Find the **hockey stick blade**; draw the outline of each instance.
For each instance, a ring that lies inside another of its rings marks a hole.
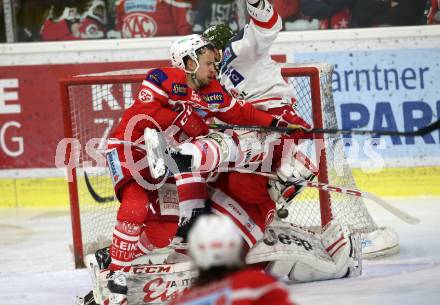
[[[408,224],[416,224],[420,222],[419,218],[414,217],[399,209],[377,196],[371,193],[362,191],[355,189],[350,189],[342,187],[329,185],[327,184],[316,182],[310,182],[310,181],[305,184],[308,187],[316,188],[325,191],[336,192],[358,197],[362,197],[374,201],[389,212]]]
[[[95,201],[99,203],[103,203],[110,202],[115,200],[113,196],[106,197],[102,197],[96,193],[96,192],[93,188],[88,177],[87,172],[84,172],[84,174],[86,186],[90,194]]]
[[[268,131],[285,133],[283,132],[292,132],[299,131],[318,134],[333,134],[346,135],[350,134],[361,135],[373,135],[396,136],[423,136],[435,130],[440,129],[440,120],[418,130],[405,132],[399,131],[370,130],[344,129],[332,129],[314,128],[309,131],[306,131],[300,128],[277,127],[275,126],[260,126],[250,125],[240,126],[236,125],[216,124],[210,124],[208,125],[210,129],[217,129],[224,130],[222,129],[242,130],[255,131],[266,132]]]
[[[417,224],[421,221],[419,219],[406,213],[392,205],[387,202],[376,195],[368,192],[365,192],[366,194],[365,198],[369,199],[377,203],[385,209],[394,215],[406,222],[410,224]]]

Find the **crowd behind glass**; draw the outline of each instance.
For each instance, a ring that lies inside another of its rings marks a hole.
[[[246,24],[245,0],[0,0],[0,42],[21,42],[116,38],[134,38],[160,36],[186,35],[192,33],[201,33],[209,26],[220,23],[227,23],[235,32]],[[284,31],[372,27],[435,24],[440,24],[440,0],[270,0],[284,20]]]

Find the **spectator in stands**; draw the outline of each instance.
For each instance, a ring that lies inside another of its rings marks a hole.
[[[63,40],[96,39],[106,37],[106,25],[107,21],[105,0],[72,0],[70,1],[53,1],[47,12],[47,16],[41,28],[40,32],[42,40],[48,41]]]
[[[333,29],[348,28],[350,22],[351,16],[351,7],[354,0],[301,0],[300,4],[301,12],[310,19],[315,19],[319,20],[319,29]]]
[[[416,0],[418,1],[410,0],[355,0],[352,12],[352,27],[392,26],[415,25],[427,24],[424,16],[424,12],[426,4],[426,0]]]
[[[115,30],[108,34],[112,38],[137,38],[159,36],[187,35],[192,33],[192,17],[193,13],[192,8],[193,6],[191,1],[179,0],[170,1],[156,0],[116,0],[115,8],[116,12]]]
[[[33,0],[21,0],[16,9],[16,26],[17,40],[21,42],[41,41],[40,31],[43,24],[53,3],[53,0],[43,0],[39,1]]]
[[[237,32],[239,28],[238,17],[238,10],[239,0],[199,0],[195,12],[195,18],[194,25],[192,31],[199,34],[203,32],[211,26],[221,24],[225,24],[229,26],[234,32]]]
[[[298,18],[300,11],[300,0],[273,0],[272,3],[275,9],[283,20],[283,26],[284,30],[286,28],[286,24],[288,25],[292,22],[293,22]]]

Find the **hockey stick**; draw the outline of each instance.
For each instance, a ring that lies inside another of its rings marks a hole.
[[[307,181],[303,183],[298,183],[307,187],[314,188],[328,192],[335,192],[358,197],[369,199],[375,202],[392,214],[403,221],[409,224],[416,224],[421,221],[417,218],[410,215],[387,202],[376,195],[372,193],[363,191],[356,189],[352,189],[323,183],[319,182]],[[276,175],[268,173],[256,173],[267,177],[271,179],[277,180],[278,178]],[[283,205],[282,209],[286,206],[292,203],[292,200],[288,202],[283,198],[281,204]],[[288,217],[286,216],[282,218]]]
[[[221,130],[226,129],[239,130],[256,131],[265,132],[269,131],[278,132],[291,132],[300,131],[308,133],[327,134],[333,134],[344,135],[348,134],[363,135],[407,136],[423,136],[435,130],[440,129],[440,120],[429,125],[415,131],[401,132],[403,131],[392,131],[370,130],[344,129],[332,129],[314,128],[309,131],[307,131],[301,128],[277,127],[275,126],[260,126],[250,125],[240,126],[236,125],[216,124],[210,124],[208,125],[210,129],[219,129]]]
[[[399,209],[377,196],[371,193],[362,191],[355,189],[350,189],[317,182],[307,181],[304,186],[320,189],[321,190],[335,192],[364,198],[369,199],[375,202],[385,209],[389,212],[405,222],[409,224],[416,224],[420,222],[419,218],[414,217]]]
[[[87,172],[84,171],[84,175],[86,186],[90,194],[95,201],[99,203],[103,203],[110,202],[115,200],[113,196],[106,197],[102,197],[94,190],[88,177]]]

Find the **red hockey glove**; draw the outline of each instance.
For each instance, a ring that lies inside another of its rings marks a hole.
[[[295,129],[299,130],[291,133],[294,139],[312,139],[314,134],[303,131],[310,131],[311,127],[305,120],[301,118],[297,112],[291,107],[283,107],[279,108],[269,109],[268,112],[275,115],[278,120],[276,124],[277,127],[285,127]]]
[[[177,126],[184,131],[187,136],[191,137],[196,137],[208,134],[209,130],[208,126],[206,124],[203,120],[194,110],[191,106],[183,103],[179,105],[181,109],[180,113],[178,114],[173,123],[173,124]]]

